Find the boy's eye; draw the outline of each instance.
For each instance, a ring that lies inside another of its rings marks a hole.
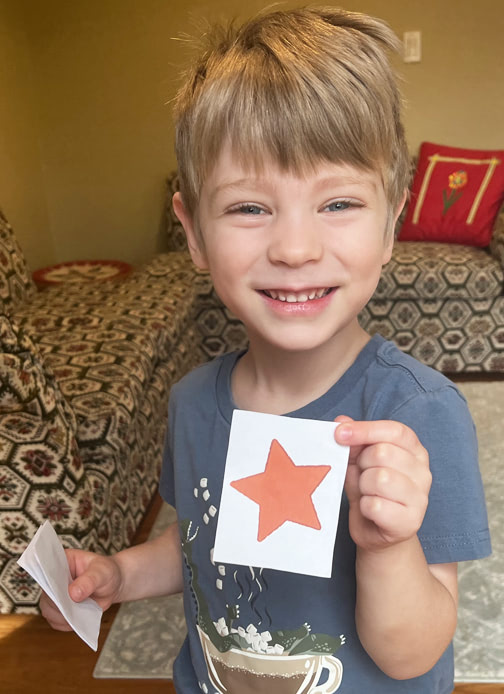
[[[265,212],[264,210],[256,204],[248,203],[240,204],[233,207],[229,209],[229,213],[238,213],[248,215],[259,215]]]
[[[331,202],[324,207],[324,210],[331,212],[343,211],[356,206],[352,201],[348,200],[336,200]]]

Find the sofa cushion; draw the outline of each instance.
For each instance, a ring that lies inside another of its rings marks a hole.
[[[413,182],[411,198],[406,217],[399,236],[401,241],[433,241],[485,247],[490,243],[494,222],[504,197],[504,151],[490,150],[473,150],[450,147],[424,142],[421,146],[417,170]]]
[[[103,448],[105,444],[112,444],[118,450],[127,445],[128,430],[143,401],[144,393],[159,363],[172,357],[172,351],[178,349],[180,337],[194,320],[195,298],[197,291],[196,271],[187,253],[171,253],[156,258],[152,263],[121,281],[114,283],[114,291],[110,291],[110,284],[102,282],[97,283],[67,284],[45,289],[17,313],[19,319],[37,338],[45,359],[53,369],[63,393],[77,415],[77,438],[80,446]]]
[[[17,565],[16,560],[24,550],[40,524],[49,519],[67,546],[79,546],[83,537],[87,534],[92,513],[93,495],[85,476],[75,437],[76,425],[75,418],[36,346],[26,332],[4,314],[0,318],[0,515],[0,612],[35,610],[40,591],[34,581]]]
[[[376,291],[373,298],[389,300],[415,298],[424,299],[463,298],[472,299],[486,299],[501,295],[504,277],[501,265],[490,253],[483,249],[453,244],[396,241],[391,259],[383,271]]]
[[[0,311],[11,313],[12,307],[32,296],[36,289],[22,251],[14,235],[12,228],[0,209]]]

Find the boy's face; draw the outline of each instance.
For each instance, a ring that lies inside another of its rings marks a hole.
[[[245,170],[226,148],[203,185],[197,213],[201,239],[195,234],[193,221],[185,212],[179,195],[174,196],[174,207],[186,230],[192,257],[197,266],[209,269],[217,292],[223,302],[246,326],[252,345],[260,344],[289,351],[312,350],[332,344],[345,348],[345,341],[354,339],[357,315],[374,293],[383,264],[390,259],[393,241],[393,232],[386,233],[387,201],[379,173],[362,172],[348,165],[323,163],[314,172],[302,177],[283,172],[273,163],[267,163],[261,173]]]

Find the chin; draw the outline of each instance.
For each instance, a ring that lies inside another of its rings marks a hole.
[[[316,352],[323,349],[331,343],[333,336],[319,339],[318,340],[311,330],[305,326],[301,334],[288,334],[284,336],[277,335],[273,337],[272,336],[258,335],[258,339],[270,349],[278,350],[292,355],[302,353],[307,353]]]

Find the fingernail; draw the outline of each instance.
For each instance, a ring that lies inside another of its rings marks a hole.
[[[337,436],[340,441],[346,441],[350,440],[352,433],[351,427],[347,425],[340,425],[337,429]]]

